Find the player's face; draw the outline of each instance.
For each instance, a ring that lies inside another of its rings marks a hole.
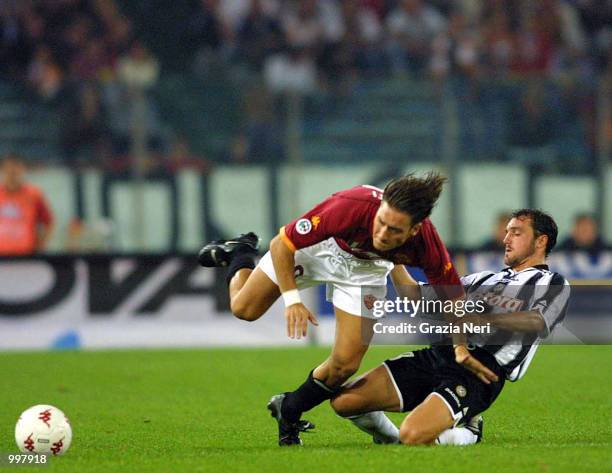
[[[389,251],[402,245],[410,238],[418,233],[422,224],[412,225],[411,216],[395,209],[383,201],[380,206],[375,216],[373,228],[373,245],[376,250],[381,251]]]
[[[25,173],[25,168],[23,164],[19,161],[8,159],[2,163],[2,170],[4,185],[10,189],[18,188],[23,182]]]
[[[536,237],[536,236],[529,217],[512,218],[508,224],[506,235],[503,241],[505,246],[504,262],[507,266],[515,268],[520,266],[528,260],[538,256],[539,250],[542,250],[546,243],[544,236]]]

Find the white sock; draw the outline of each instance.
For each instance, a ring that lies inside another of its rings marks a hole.
[[[448,429],[441,433],[436,442],[436,444],[445,445],[468,445],[475,444],[477,440],[477,436],[472,432],[468,429],[464,427],[457,427],[455,428]]]
[[[380,443],[395,443],[395,444],[399,443],[399,430],[385,414],[381,411],[375,411],[355,416],[349,417],[350,421],[361,430],[373,436],[374,440]]]

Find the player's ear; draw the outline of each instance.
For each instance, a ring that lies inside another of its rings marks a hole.
[[[536,247],[540,249],[545,249],[547,245],[548,241],[548,236],[544,234],[542,234],[536,238]]]
[[[411,227],[410,234],[412,236],[416,236],[420,230],[422,226],[422,222],[421,222],[417,224],[416,224]]]

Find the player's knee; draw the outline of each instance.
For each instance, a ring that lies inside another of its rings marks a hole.
[[[342,394],[330,400],[331,406],[338,415],[342,417],[348,417],[355,414],[355,410],[350,402],[349,396],[343,395]]]
[[[400,442],[405,445],[420,445],[429,444],[430,440],[425,432],[417,427],[413,426],[402,426],[400,429]]]
[[[234,316],[242,320],[249,321],[253,321],[258,319],[262,314],[251,304],[245,303],[237,299],[233,299],[230,304],[230,309]]]

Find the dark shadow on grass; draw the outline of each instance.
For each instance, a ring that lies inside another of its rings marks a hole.
[[[244,447],[240,447],[240,451],[250,451],[254,452],[259,451],[294,451],[298,452],[307,451],[333,451],[342,450],[353,451],[357,449],[369,448],[376,449],[395,448],[399,445],[376,445],[371,443],[353,442],[335,442],[327,445],[311,445],[307,444],[301,447],[281,447],[274,445],[248,446]],[[236,446],[228,446],[226,447],[203,447],[200,451],[208,453],[217,453],[236,452]]]

